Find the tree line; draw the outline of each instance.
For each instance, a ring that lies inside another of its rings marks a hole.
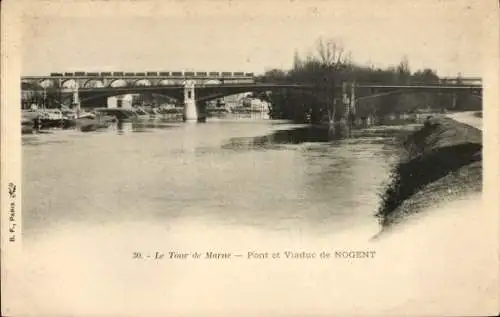
[[[316,43],[316,54],[308,54],[304,59],[295,51],[293,67],[289,70],[275,69],[268,70],[256,80],[264,82],[308,84],[318,88],[314,90],[283,89],[265,93],[254,94],[255,97],[268,101],[271,105],[270,114],[272,118],[293,120],[297,122],[312,121],[318,121],[333,117],[337,119],[345,115],[345,107],[341,101],[341,93],[332,87],[338,86],[345,82],[355,81],[365,83],[402,85],[417,84],[434,84],[441,83],[436,71],[426,68],[412,72],[407,58],[403,58],[397,65],[384,68],[376,68],[372,66],[363,66],[352,62],[351,54],[333,40],[326,40],[320,37]],[[467,92],[461,92],[454,95],[450,93],[422,92],[410,92],[399,94],[386,93],[376,97],[368,97],[373,92],[356,89],[356,97],[367,97],[359,99],[356,105],[356,116],[384,116],[392,114],[409,113],[423,108],[441,111],[445,109],[462,109],[477,110],[481,108],[481,100]],[[460,75],[456,81],[460,83]]]

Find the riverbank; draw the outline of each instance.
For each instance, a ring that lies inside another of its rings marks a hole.
[[[389,184],[382,196],[382,201],[377,215],[384,230],[391,228],[409,218],[445,204],[458,198],[481,193],[482,189],[482,135],[481,131],[469,125],[447,118],[430,118],[422,128],[407,136],[402,143],[403,149],[400,162],[394,167]]]

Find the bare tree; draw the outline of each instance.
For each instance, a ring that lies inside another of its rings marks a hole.
[[[411,78],[411,72],[407,56],[404,56],[399,64],[396,69],[398,83],[403,84],[409,84],[409,82]]]
[[[302,61],[297,51],[297,50],[294,51],[293,68],[294,70],[298,70],[302,68]]]
[[[342,45],[338,44],[335,40],[331,39],[326,40],[321,37],[317,41],[317,47],[316,45],[317,52],[320,58],[321,63],[327,68],[331,70],[339,70],[345,68],[345,66],[351,64],[351,54],[346,52]]]
[[[345,80],[345,77],[348,71],[352,67],[351,58],[351,54],[345,51],[344,47],[331,38],[326,40],[321,37],[317,41],[316,46],[317,54],[318,54],[323,71],[322,81],[321,85],[326,95],[325,99],[327,106],[327,110],[330,122],[333,122],[336,114],[336,107],[340,102],[336,95],[336,84],[340,81]]]

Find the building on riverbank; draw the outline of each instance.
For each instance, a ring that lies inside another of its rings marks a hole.
[[[133,95],[127,94],[129,95],[117,96],[113,96],[108,98],[107,101],[107,107],[110,108],[124,108],[128,109],[132,108],[134,99]]]

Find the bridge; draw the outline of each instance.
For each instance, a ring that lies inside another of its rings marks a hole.
[[[48,76],[26,76],[21,78],[21,87],[23,91],[36,90],[43,90],[46,95],[58,93],[62,95],[70,96],[70,102],[79,109],[81,104],[91,102],[92,100],[132,94],[151,93],[163,95],[181,101],[184,106],[184,120],[196,122],[199,118],[200,106],[208,101],[239,93],[273,91],[287,89],[299,90],[313,95],[326,94],[337,96],[345,107],[345,114],[355,113],[356,104],[359,100],[378,97],[388,94],[397,94],[411,92],[426,92],[455,93],[463,91],[482,97],[482,82],[480,78],[464,78],[459,81],[455,78],[442,78],[439,83],[431,84],[421,84],[395,85],[349,82],[343,82],[331,87],[322,87],[315,85],[299,83],[281,83],[257,82],[253,73],[235,72],[138,72],[91,72],[53,73]]]

